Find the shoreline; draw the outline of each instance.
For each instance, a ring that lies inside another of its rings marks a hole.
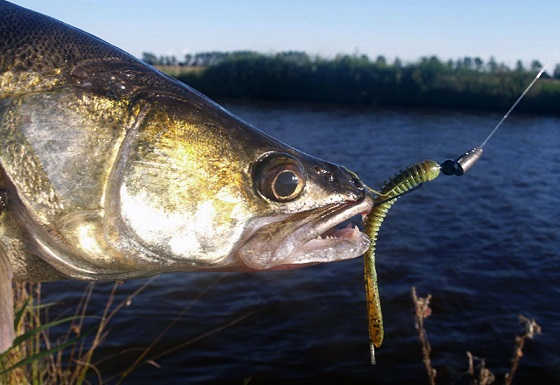
[[[423,59],[419,62],[405,65],[383,64],[359,56],[343,56],[332,60],[304,57],[293,58],[280,55],[272,56],[254,53],[237,56],[232,54],[214,64],[203,66],[157,66],[158,69],[214,99],[248,100],[253,101],[311,103],[373,107],[436,108],[436,109],[505,112],[537,73],[532,70],[512,70],[502,65],[492,69],[480,68],[463,68],[451,63],[444,63],[435,57]],[[560,80],[547,74],[540,79],[517,107],[516,112],[552,115],[560,115]]]

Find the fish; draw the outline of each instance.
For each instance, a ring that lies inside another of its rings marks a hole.
[[[169,272],[227,271],[257,271],[289,269],[359,257],[368,249],[371,240],[355,226],[343,224],[353,217],[370,213],[374,200],[359,177],[342,166],[313,157],[275,139],[247,123],[197,91],[94,36],[55,19],[4,1],[0,3],[0,254],[0,351],[7,349],[13,338],[13,318],[11,280],[48,281],[63,279],[96,280],[121,280]]]

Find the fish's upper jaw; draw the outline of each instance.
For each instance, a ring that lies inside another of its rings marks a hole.
[[[332,262],[358,257],[365,253],[371,243],[368,236],[360,231],[358,226],[348,221],[355,216],[359,216],[363,213],[371,210],[372,204],[370,198],[366,197],[360,203],[350,204],[346,207],[335,207],[332,213],[328,213],[326,218],[316,222],[312,222],[303,226],[281,244],[276,250],[272,260],[282,265],[293,265]],[[344,226],[336,228],[342,224]]]
[[[368,249],[370,242],[368,236],[360,231],[357,226],[350,224],[342,225],[353,217],[361,215],[370,211],[373,205],[373,201],[369,195],[365,195],[361,200],[329,205],[292,216],[260,226],[244,244],[238,249],[237,253],[242,263],[252,270],[273,270],[298,267],[313,264],[339,261],[359,257]]]

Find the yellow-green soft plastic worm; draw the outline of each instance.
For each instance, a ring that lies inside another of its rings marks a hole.
[[[384,332],[382,315],[378,289],[376,269],[375,268],[375,246],[379,231],[388,211],[395,202],[397,197],[419,185],[437,178],[440,172],[440,166],[436,161],[426,160],[425,161],[415,164],[407,168],[388,181],[383,187],[380,193],[374,192],[378,196],[374,201],[374,206],[364,222],[366,232],[370,238],[371,242],[368,250],[364,256],[364,274],[370,343],[370,347],[372,354],[372,363],[374,363],[373,346],[379,348],[383,341]]]

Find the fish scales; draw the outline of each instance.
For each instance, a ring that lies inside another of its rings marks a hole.
[[[126,279],[170,272],[227,271],[259,271],[296,268],[358,257],[368,249],[370,239],[357,229],[336,230],[336,226],[356,215],[369,212],[374,200],[360,179],[345,167],[310,156],[263,133],[195,90],[95,36],[37,12],[0,0],[0,144],[0,197],[0,254],[3,282],[12,279],[38,281],[62,279],[102,280]],[[0,310],[5,313],[0,330],[9,330],[12,309],[0,300]],[[0,299],[11,297],[11,285],[0,285]],[[0,350],[10,344],[11,334],[1,333]]]

